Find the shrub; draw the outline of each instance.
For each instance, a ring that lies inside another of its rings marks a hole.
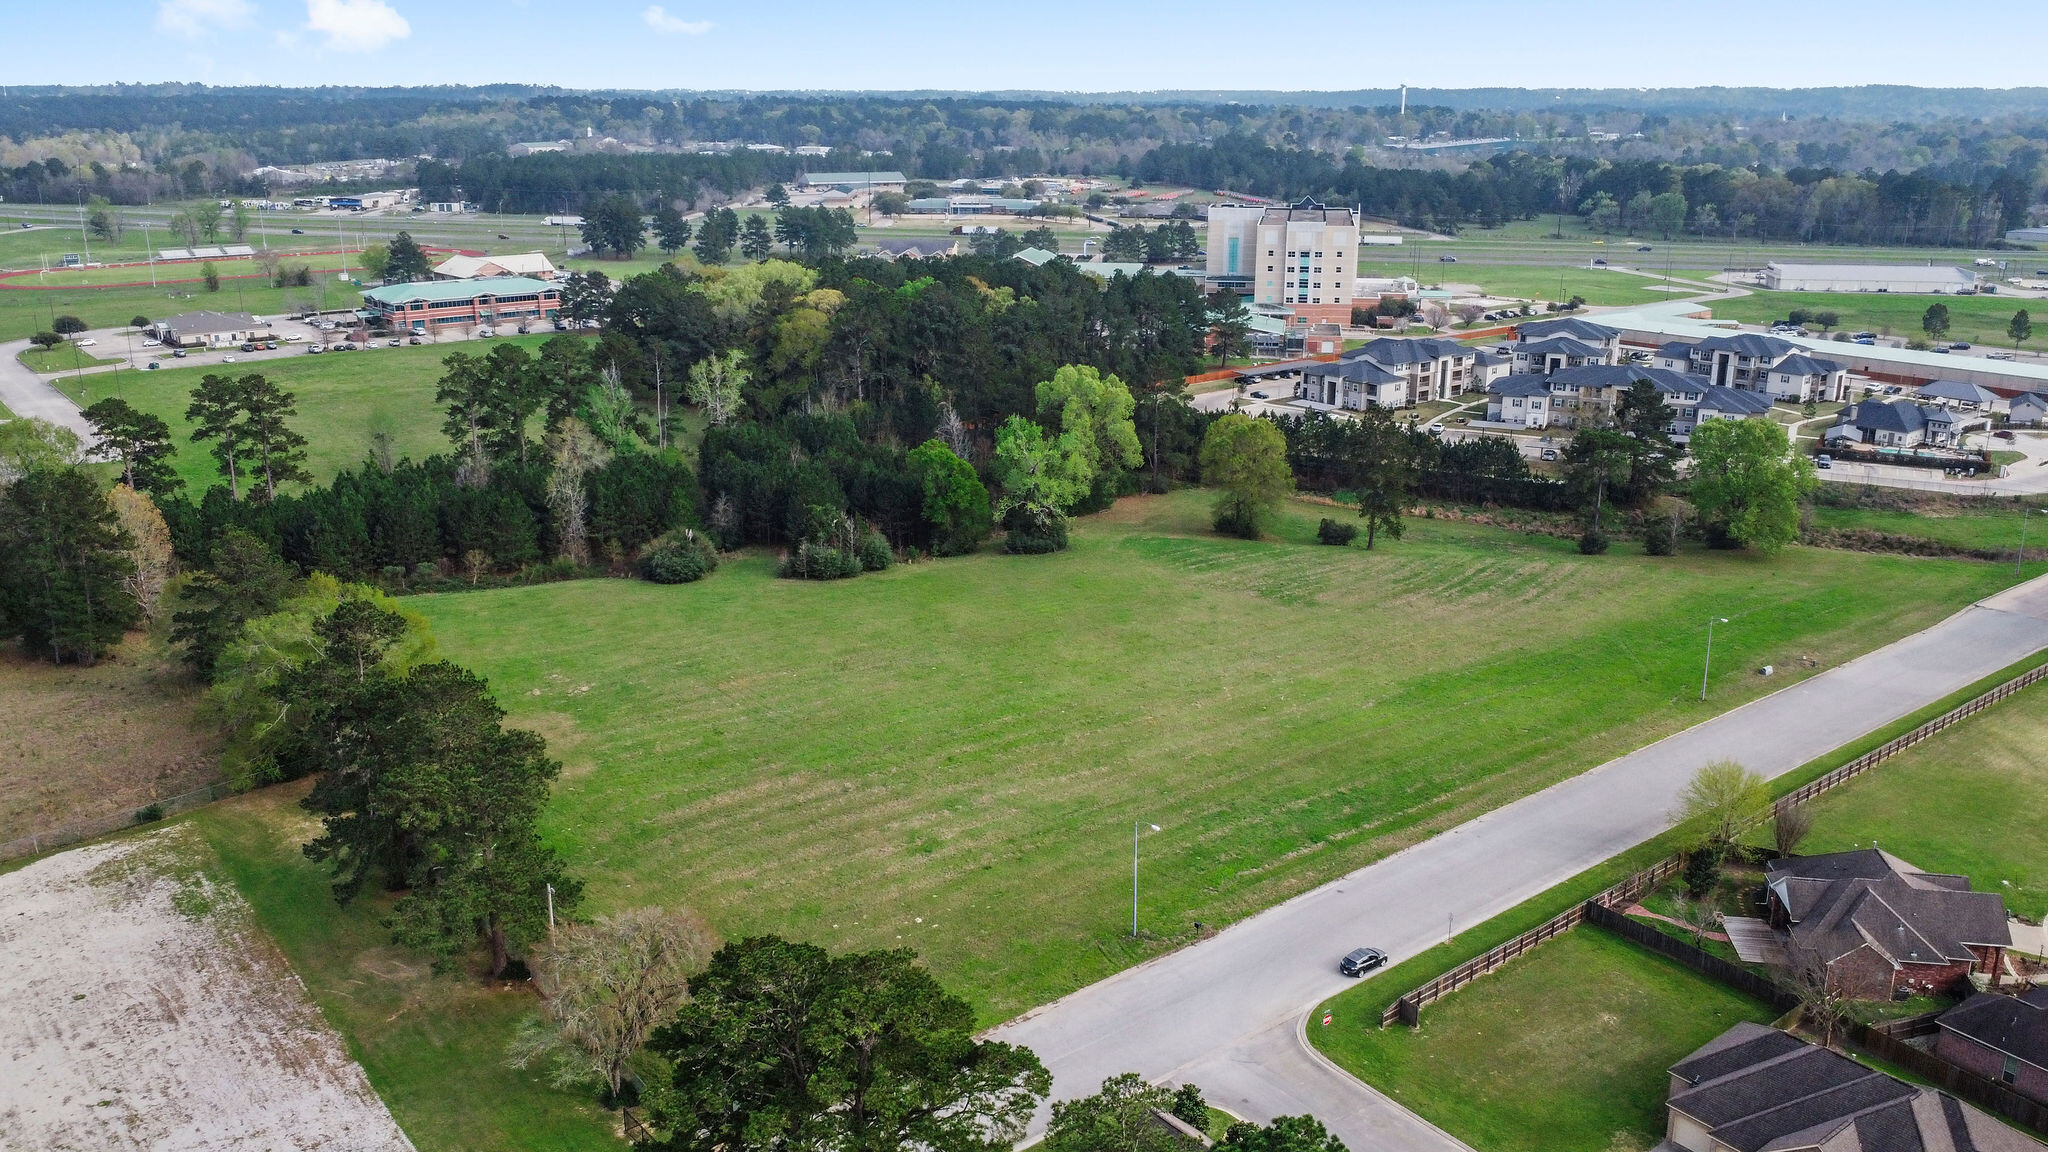
[[[859,556],[852,552],[839,549],[828,543],[807,540],[798,542],[785,556],[778,575],[795,579],[829,580],[849,578],[860,574],[863,569]]]
[[[1358,527],[1354,524],[1325,517],[1320,520],[1317,533],[1319,543],[1334,546],[1347,546],[1354,541],[1358,533]]]
[[[895,558],[885,537],[871,526],[864,526],[855,549],[862,571],[883,571],[890,566]]]
[[[64,337],[57,333],[49,331],[37,332],[30,339],[32,344],[45,349],[52,348],[64,343]]]
[[[1610,546],[1610,538],[1598,528],[1588,528],[1578,540],[1578,550],[1583,555],[1601,555],[1606,553]]]
[[[51,330],[63,335],[71,335],[87,331],[87,326],[83,320],[75,316],[69,315],[61,315],[54,318]]]
[[[148,327],[150,323],[149,317],[139,314],[131,318],[130,323],[131,327],[139,329]]]
[[[1007,514],[1004,521],[1006,533],[1004,544],[1005,551],[1014,554],[1043,554],[1064,550],[1068,545],[1067,522],[1063,515],[1047,510],[1036,510],[1024,505],[1018,505]]]
[[[1241,504],[1225,501],[1217,508],[1213,522],[1214,529],[1221,534],[1256,540],[1261,535],[1261,527],[1256,510]]]
[[[1719,851],[1711,847],[1703,847],[1686,854],[1683,877],[1688,894],[1695,899],[1702,898],[1713,891],[1718,883],[1719,871],[1721,860]]]
[[[152,803],[137,810],[133,817],[133,824],[142,825],[158,822],[165,818],[165,811],[160,803]]]
[[[1644,547],[1646,554],[1656,556],[1666,556],[1676,554],[1676,526],[1672,517],[1653,517],[1645,523]]]
[[[1702,529],[1706,544],[1710,549],[1723,550],[1741,550],[1742,542],[1731,535],[1727,524],[1723,522],[1708,522]]]
[[[707,536],[684,528],[679,532],[662,538],[650,546],[641,556],[642,575],[649,581],[661,584],[679,584],[697,581],[716,569],[719,555]]]

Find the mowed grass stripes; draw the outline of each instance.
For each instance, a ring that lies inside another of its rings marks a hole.
[[[1794,548],[1772,560],[1727,553],[1577,555],[1572,543],[1428,519],[1373,552],[1313,545],[1317,505],[1291,504],[1278,540],[1226,541],[1207,532],[1207,497],[1195,492],[1131,500],[1077,525],[1071,552],[1049,557],[978,556],[910,566],[831,585],[774,580],[769,556],[741,558],[702,583],[668,588],[619,579],[417,599],[449,656],[487,675],[516,722],[540,730],[567,764],[547,825],[589,883],[593,909],[655,903],[696,907],[729,936],[772,930],[837,947],[913,946],[992,1023],[1192,937],[1194,920],[1221,925],[1787,682],[1926,626],[2013,579],[2005,566]],[[1161,824],[1142,841],[1141,941],[1128,940],[1132,822]],[[1711,703],[1696,701],[1705,617],[1720,614]]]

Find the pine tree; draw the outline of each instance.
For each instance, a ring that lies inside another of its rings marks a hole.
[[[120,397],[108,397],[86,408],[81,414],[91,425],[98,440],[92,454],[102,459],[120,461],[123,471],[123,481],[131,490],[169,496],[182,487],[182,481],[167,462],[175,452],[168,425],[158,416],[135,409]]]
[[[92,477],[78,468],[34,466],[0,492],[0,637],[18,636],[35,657],[92,665],[137,620],[138,608],[125,582],[135,571],[128,553],[135,543],[119,525],[114,509]]]

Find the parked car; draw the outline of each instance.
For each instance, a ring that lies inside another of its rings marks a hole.
[[[1959,341],[1950,343],[1949,347],[1956,350],[1969,350],[1972,346],[1969,342]]]
[[[187,354],[186,350],[181,348],[173,350],[172,354],[174,358],[185,358]]]
[[[508,240],[511,238],[506,234],[500,233],[495,235],[498,240]]]
[[[2011,361],[2015,359],[2015,354],[2010,351],[2006,351],[2001,350],[1987,353],[1987,358],[1991,359]]]
[[[2010,429],[1999,429],[1993,433],[1993,438],[2009,441],[2014,441],[2015,435]]]
[[[388,347],[396,348],[401,346],[401,342],[398,338],[393,338],[388,341]]]
[[[149,348],[161,347],[161,342],[154,339],[146,339],[142,341],[142,347]]]
[[[160,368],[160,363],[155,361],[151,361],[144,365],[146,370],[156,370]]]
[[[408,344],[416,346],[423,344],[420,336],[413,336],[408,339]]]
[[[1931,349],[1931,351],[1938,354],[1949,354],[1951,350],[1947,347],[1943,346],[1937,346]]]
[[[1558,454],[1556,448],[1543,448],[1540,452],[1540,459],[1546,461],[1554,461],[1558,459]]]
[[[227,364],[232,364],[237,362],[236,358],[231,355],[227,356],[223,356],[220,363]]]
[[[555,331],[560,332],[565,332],[569,330],[569,326],[565,321],[556,320],[553,325]]]
[[[317,344],[312,344],[306,350],[306,354],[321,354],[324,350],[324,346]]]
[[[76,346],[82,348],[96,346],[97,340],[90,338],[86,338],[75,341]]]
[[[1252,391],[1249,396],[1254,399],[1265,400],[1269,398],[1267,393],[1263,391]]]
[[[1818,470],[1831,470],[1832,460],[1831,455],[1823,453],[1815,456],[1815,465]]]
[[[1384,952],[1376,948],[1360,947],[1345,955],[1340,961],[1338,967],[1341,975],[1357,978],[1386,965],[1388,958]]]

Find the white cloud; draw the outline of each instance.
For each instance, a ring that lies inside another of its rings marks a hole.
[[[660,5],[652,5],[643,10],[642,17],[647,25],[664,34],[702,35],[710,30],[713,25],[708,21],[686,21],[670,14]]]
[[[326,36],[326,46],[343,51],[374,51],[393,41],[408,38],[411,32],[409,23],[384,0],[306,0],[309,30]]]
[[[247,0],[159,0],[156,21],[156,30],[168,34],[196,37],[208,32],[248,25],[254,13],[253,5]]]

